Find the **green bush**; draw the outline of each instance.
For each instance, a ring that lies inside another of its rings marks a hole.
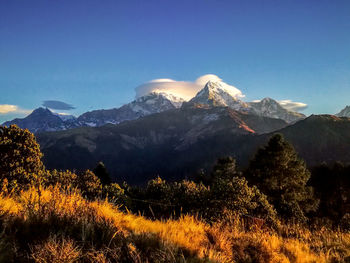
[[[0,128],[0,182],[5,179],[9,182],[8,186],[18,185],[22,187],[26,187],[32,183],[39,183],[42,179],[42,173],[44,169],[44,166],[41,160],[42,156],[39,145],[36,141],[35,136],[27,130],[21,129],[15,125],[11,125],[10,127],[2,126]]]

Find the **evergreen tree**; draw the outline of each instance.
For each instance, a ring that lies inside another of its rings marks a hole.
[[[35,136],[27,130],[21,129],[17,125],[12,125],[9,127],[0,127],[0,181],[7,180],[10,184],[18,184],[23,186],[38,180],[42,178],[42,172],[44,168],[43,164],[41,160],[42,156],[39,145],[36,141]]]
[[[232,180],[232,178],[241,176],[241,173],[237,171],[236,161],[234,158],[230,157],[223,157],[225,158],[220,158],[218,159],[216,164],[213,169],[212,176],[213,180],[215,178],[219,178],[222,180]]]
[[[266,196],[259,191],[255,186],[251,187],[248,185],[248,181],[242,177],[241,173],[237,171],[235,159],[231,157],[219,158],[215,166],[214,166],[212,174],[212,182],[210,186],[210,202],[209,206],[212,214],[214,211],[214,217],[226,217],[225,212],[231,212],[239,214],[242,216],[253,216],[265,219],[268,224],[272,226],[277,226],[276,212],[268,201]]]
[[[316,210],[318,202],[313,196],[313,192],[312,188],[306,185],[310,177],[310,173],[306,167],[305,162],[299,158],[292,145],[286,141],[279,133],[270,138],[267,146],[259,149],[250,164],[247,173],[247,178],[259,188],[263,193],[267,195],[270,202],[282,216],[288,219],[293,219],[301,222],[306,220],[306,213]]]
[[[107,170],[103,162],[99,162],[96,167],[93,171],[94,173],[100,180],[103,185],[107,185],[111,183],[111,179]]]

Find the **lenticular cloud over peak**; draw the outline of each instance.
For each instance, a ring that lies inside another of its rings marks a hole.
[[[191,99],[205,86],[208,81],[216,82],[220,82],[223,87],[234,97],[244,97],[241,91],[233,86],[223,82],[221,78],[213,74],[207,74],[202,76],[201,76],[194,81],[180,81],[169,79],[155,79],[141,85],[136,88],[136,96],[137,98],[145,95],[151,92],[161,92],[168,93],[181,98],[187,101]]]

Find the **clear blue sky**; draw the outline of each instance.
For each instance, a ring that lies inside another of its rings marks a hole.
[[[297,0],[269,1],[259,0],[173,1],[160,0],[156,1],[108,0],[101,1],[77,0],[44,1],[0,0],[0,104],[16,105],[20,111],[33,109],[40,106],[44,100],[59,100],[76,106],[71,112],[77,115],[88,110],[117,107],[132,100],[135,95],[135,87],[149,80],[163,78],[192,81],[202,75],[210,73],[218,75],[226,82],[239,88],[246,96],[245,100],[259,99],[268,96],[279,100],[286,99],[303,102],[310,106],[303,113],[336,113],[346,105],[350,105],[350,0]],[[0,122],[21,114],[0,114]]]

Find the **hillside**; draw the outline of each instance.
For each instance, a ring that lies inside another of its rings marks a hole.
[[[109,203],[101,201],[87,201],[77,193],[64,193],[57,189],[41,189],[41,197],[34,188],[23,192],[18,197],[4,196],[0,197],[1,226],[6,227],[7,231],[2,234],[2,240],[11,238],[11,243],[1,243],[0,250],[0,262],[153,262],[256,262],[260,263],[269,262],[341,262],[348,255],[349,235],[341,232],[324,231],[312,232],[306,229],[284,226],[283,236],[273,232],[258,230],[244,230],[244,226],[234,221],[229,224],[218,223],[210,225],[190,216],[185,216],[177,220],[149,220],[144,217],[122,212]]]
[[[304,158],[309,165],[315,165],[324,162],[330,162],[341,161],[346,163],[350,161],[350,154],[349,150],[350,146],[350,118],[342,117],[337,117],[333,115],[312,115],[304,120],[300,121],[295,124],[278,131],[284,135],[286,139],[292,143],[302,158]]]
[[[199,169],[212,164],[218,156],[231,152],[229,151],[235,145],[241,149],[245,148],[242,138],[253,135],[279,129],[287,125],[284,121],[238,112],[226,107],[203,108],[183,107],[182,108],[148,116],[137,120],[125,122],[118,125],[108,125],[96,128],[81,128],[60,132],[40,134],[38,140],[44,153],[44,161],[46,166],[50,168],[71,169],[82,169],[93,168],[98,161],[103,161],[116,179],[136,183],[144,182],[158,174],[166,174],[168,178],[177,178],[180,174],[191,175]]]
[[[258,147],[266,142],[273,132],[282,133],[294,146],[301,157],[305,159],[309,167],[323,162],[350,161],[350,154],[348,150],[350,146],[350,119],[337,117],[330,115],[315,115],[289,126],[282,121],[234,111],[228,108],[217,107],[213,108],[201,108],[183,107],[183,108],[152,115],[136,120],[123,123],[119,125],[109,125],[97,128],[79,128],[61,132],[40,134],[38,139],[44,154],[44,161],[48,168],[71,169],[92,169],[99,160],[104,162],[116,180],[126,180],[132,183],[142,183],[157,175],[161,175],[171,179],[192,175],[202,169],[209,170],[218,156],[230,155],[235,157],[242,166],[246,165]]]

